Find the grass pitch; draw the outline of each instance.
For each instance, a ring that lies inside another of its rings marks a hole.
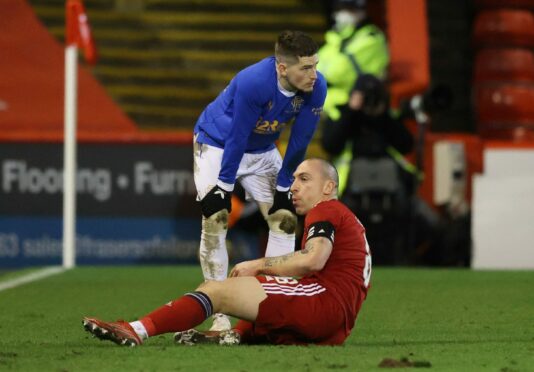
[[[126,348],[91,338],[82,328],[81,319],[86,315],[112,320],[120,318],[132,320],[194,288],[202,280],[199,267],[184,266],[166,267],[147,267],[82,267],[36,282],[0,292],[0,370],[33,371],[282,371],[322,371],[335,370],[358,371],[383,370],[379,365],[386,358],[392,359],[394,364],[411,363],[437,371],[534,371],[534,272],[476,272],[468,270],[374,268],[372,286],[350,338],[340,347],[247,346],[221,347],[207,345],[190,347],[173,345],[172,335],[155,337],[140,347]],[[8,276],[0,276],[1,283]]]

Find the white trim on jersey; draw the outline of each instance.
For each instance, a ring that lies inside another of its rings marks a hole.
[[[305,285],[299,284],[296,286],[281,285],[276,283],[261,283],[262,287],[267,294],[280,294],[290,296],[313,296],[321,293],[327,290],[319,284],[315,283]]]

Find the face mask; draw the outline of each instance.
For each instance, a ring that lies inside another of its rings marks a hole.
[[[348,26],[352,26],[356,24],[357,22],[357,18],[354,13],[351,12],[347,10],[341,10],[334,13],[334,17],[335,27],[337,30],[341,30]]]

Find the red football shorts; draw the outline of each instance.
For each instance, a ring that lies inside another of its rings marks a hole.
[[[350,333],[346,326],[345,314],[341,305],[328,290],[314,280],[308,279],[297,280],[289,277],[257,276],[258,280],[267,294],[267,298],[260,303],[258,315],[256,321],[252,324],[244,338],[249,339],[253,342],[267,342],[275,344],[316,344],[333,345],[343,343]]]

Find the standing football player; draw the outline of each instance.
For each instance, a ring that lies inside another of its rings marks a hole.
[[[226,279],[228,270],[228,256],[226,248],[227,223],[231,205],[231,196],[236,180],[240,181],[249,199],[255,200],[269,227],[269,237],[265,256],[277,256],[286,254],[294,250],[297,219],[291,202],[289,189],[294,171],[305,155],[307,147],[315,131],[326,96],[326,81],[317,70],[318,59],[316,43],[306,34],[298,31],[283,31],[275,44],[275,55],[264,59],[240,71],[212,103],[201,114],[194,129],[194,178],[203,216],[199,257],[205,280],[221,281]],[[275,143],[285,126],[292,126],[287,150],[283,161]],[[212,330],[228,330],[231,325],[228,317],[222,314],[214,314]]]

